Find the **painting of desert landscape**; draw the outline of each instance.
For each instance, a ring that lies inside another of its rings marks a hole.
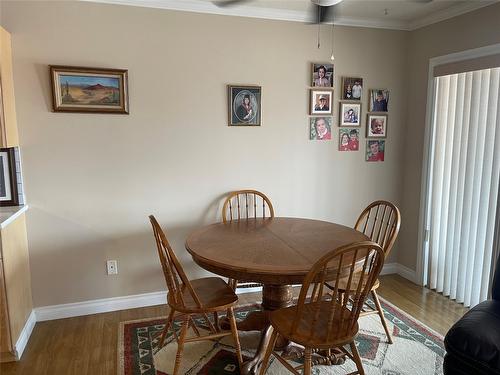
[[[116,106],[120,106],[120,82],[118,78],[112,77],[86,76],[78,75],[59,75],[60,82],[61,98],[62,104],[79,105],[93,105]]]
[[[127,86],[128,74],[127,70],[95,68],[60,66],[50,66],[52,83],[54,111],[59,112],[84,112],[107,113],[117,113],[128,114],[128,91]]]

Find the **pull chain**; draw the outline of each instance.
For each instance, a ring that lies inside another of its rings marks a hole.
[[[320,49],[320,24],[318,24],[318,28],[317,41],[317,48]]]

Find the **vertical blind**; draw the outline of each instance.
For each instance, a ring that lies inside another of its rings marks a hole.
[[[464,73],[435,77],[433,159],[431,163],[430,186],[430,220],[428,276],[427,286],[467,306],[473,306],[487,298],[493,250],[500,170],[500,105],[499,100],[500,68],[493,68]]]

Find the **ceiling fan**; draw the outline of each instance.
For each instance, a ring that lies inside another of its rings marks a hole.
[[[333,23],[333,6],[339,3],[344,0],[311,0],[311,9],[309,18],[310,22],[314,24],[329,23]],[[252,0],[213,0],[212,3],[219,7],[225,7],[234,6],[239,4],[254,1]]]

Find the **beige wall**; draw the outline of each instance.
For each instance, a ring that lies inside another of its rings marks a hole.
[[[500,4],[495,4],[470,13],[417,30],[410,34],[409,54],[408,93],[408,103],[407,132],[404,150],[404,178],[402,195],[403,199],[402,207],[404,223],[401,230],[399,245],[398,262],[412,269],[416,269],[418,245],[418,233],[421,177],[426,108],[429,58],[494,44],[500,43]]]
[[[152,212],[166,228],[175,248],[192,276],[203,274],[183,249],[187,233],[199,226],[219,220],[220,198],[227,191],[249,186],[267,192],[279,215],[318,218],[352,225],[358,214],[370,201],[381,198],[400,204],[407,96],[407,32],[341,27],[335,28],[336,73],[335,86],[339,88],[341,75],[363,76],[365,88],[387,87],[392,91],[385,163],[365,163],[364,158],[364,138],[367,95],[363,100],[362,152],[337,152],[338,126],[333,129],[334,141],[325,143],[308,141],[308,91],[311,61],[329,61],[330,29],[323,30],[323,49],[316,49],[316,27],[297,23],[166,11],[143,8],[85,3],[24,2],[1,2],[1,24],[12,33],[14,72],[20,140],[23,153],[26,193],[30,206],[28,228],[35,307],[155,291],[165,289],[147,217]],[[124,68],[129,70],[130,116],[52,113],[48,69],[49,64]],[[227,83],[255,84],[263,86],[263,125],[258,128],[227,127],[226,88]],[[105,275],[106,259],[118,259],[119,276]],[[339,93],[335,92],[335,125],[337,118]]]

